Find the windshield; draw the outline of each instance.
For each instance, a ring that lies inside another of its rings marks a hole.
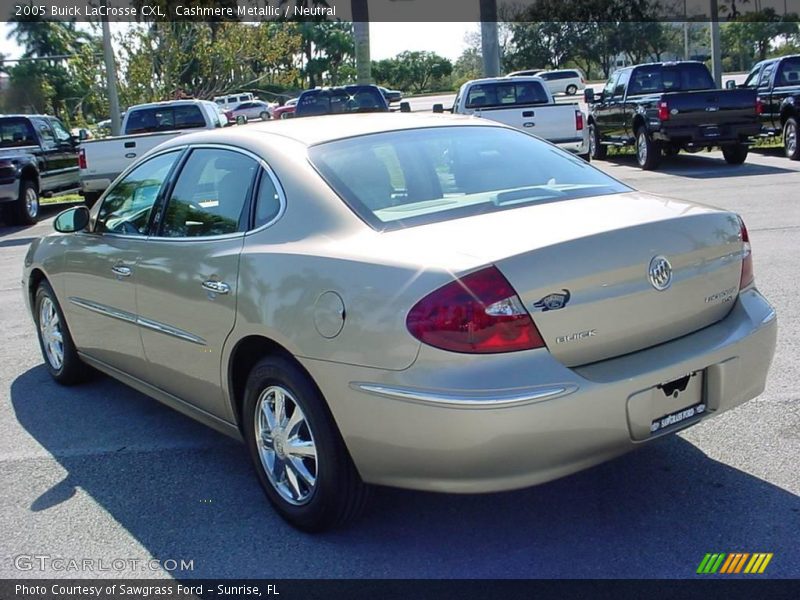
[[[497,127],[451,126],[380,133],[320,144],[309,149],[309,158],[327,182],[355,213],[376,230],[388,230],[491,212],[539,203],[632,191],[582,160],[530,135],[511,129]]]
[[[0,120],[0,148],[35,145],[38,143],[31,123],[27,119],[19,118],[5,118]]]
[[[384,112],[388,110],[385,100],[379,90],[374,86],[354,89],[322,90],[303,93],[297,103],[296,116],[305,116],[361,112]]]
[[[715,85],[711,75],[705,65],[692,63],[669,65],[652,65],[635,68],[628,89],[628,95],[659,93],[715,89]]]

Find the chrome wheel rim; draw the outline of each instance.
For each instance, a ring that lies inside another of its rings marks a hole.
[[[50,298],[46,297],[41,302],[39,314],[39,329],[46,358],[53,369],[58,370],[63,366],[64,357],[63,338],[63,334],[59,317],[54,304]]]
[[[597,143],[595,130],[593,126],[590,126],[589,133],[589,149],[591,157],[594,158],[596,157],[596,145]]]
[[[796,152],[797,146],[797,132],[795,124],[790,122],[786,126],[786,130],[784,135],[785,139],[786,151],[787,154],[792,155]]]
[[[639,164],[642,165],[646,163],[647,157],[647,150],[646,137],[644,133],[641,133],[637,139],[637,146],[636,151]]]
[[[25,204],[27,213],[30,217],[35,218],[38,214],[39,206],[38,195],[35,189],[28,187],[25,192]]]
[[[309,424],[301,408],[290,392],[282,386],[268,386],[260,395],[256,405],[255,422],[255,435],[260,461],[270,483],[283,500],[293,505],[303,505],[310,501],[315,489],[317,477],[317,453],[313,435]]]

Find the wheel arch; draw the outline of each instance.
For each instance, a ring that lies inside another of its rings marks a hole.
[[[783,127],[788,119],[791,117],[798,118],[798,111],[796,103],[786,103],[781,107],[780,120],[781,127]]]
[[[647,127],[645,117],[641,114],[636,114],[633,119],[632,124],[632,130],[634,135],[638,134],[639,129],[643,127],[645,128]]]
[[[50,282],[49,281],[45,273],[40,268],[36,267],[31,271],[28,280],[28,286],[27,293],[32,313],[35,307],[35,302],[36,292],[40,284],[44,281]]]
[[[37,191],[41,190],[38,171],[35,166],[29,163],[22,167],[20,174],[20,184],[25,180],[33,182],[36,187]]]

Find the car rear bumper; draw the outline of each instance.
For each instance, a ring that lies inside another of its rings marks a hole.
[[[300,359],[314,378],[319,382],[362,478],[369,483],[433,491],[468,493],[520,488],[558,478],[617,456],[648,440],[670,434],[754,398],[762,392],[776,343],[777,322],[774,310],[757,290],[743,291],[729,315],[720,322],[682,338],[618,358],[570,369],[560,364],[545,350],[479,356],[455,354],[423,346],[415,363],[405,371],[391,372],[314,360]],[[650,434],[650,423],[682,406],[696,404],[697,398],[668,397],[657,386],[693,373],[702,374],[698,390],[704,408],[679,422]]]
[[[757,123],[751,124],[727,125],[720,125],[715,129],[710,129],[706,127],[697,125],[664,126],[653,134],[654,140],[693,146],[701,146],[718,145],[732,143],[742,143],[752,141],[752,138],[760,134],[761,126]]]
[[[16,201],[19,197],[19,179],[14,179],[10,181],[0,182],[0,203],[11,202]]]

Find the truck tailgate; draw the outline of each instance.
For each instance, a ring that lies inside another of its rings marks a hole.
[[[679,127],[686,126],[707,126],[736,125],[756,123],[757,119],[756,108],[756,94],[754,90],[744,89],[734,89],[732,90],[707,90],[687,92],[675,92],[663,94],[662,99],[667,105],[669,116],[666,125]]]
[[[87,180],[107,180],[104,187],[108,186],[117,176],[136,160],[163,142],[185,132],[179,131],[122,136],[83,142],[80,147],[84,153],[86,167],[80,170],[81,183]]]
[[[475,111],[474,116],[493,120],[516,128],[554,143],[577,141],[582,138],[584,132],[577,130],[576,116],[577,104],[551,104],[547,105],[541,105],[489,108]]]

